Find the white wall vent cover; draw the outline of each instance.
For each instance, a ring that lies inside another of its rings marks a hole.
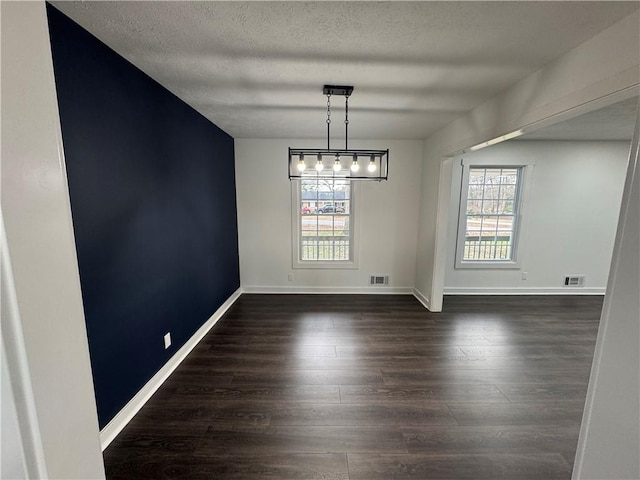
[[[388,285],[389,283],[389,276],[387,275],[371,275],[370,278],[370,285]]]
[[[585,275],[569,275],[564,277],[564,279],[563,286],[568,287],[580,287],[584,286],[585,279]]]

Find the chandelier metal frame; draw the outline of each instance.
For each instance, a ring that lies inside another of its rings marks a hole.
[[[388,168],[389,150],[369,149],[348,149],[349,108],[348,101],[354,89],[354,86],[324,85],[323,93],[327,98],[327,147],[320,149],[288,147],[288,167],[290,180],[306,178],[323,179],[369,180],[380,181],[388,179]],[[344,148],[331,148],[331,99],[333,95],[345,97],[345,139]],[[326,163],[329,158],[332,164]]]

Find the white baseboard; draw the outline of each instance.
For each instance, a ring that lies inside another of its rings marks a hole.
[[[530,287],[526,288],[520,287],[444,287],[444,295],[604,295],[606,292],[606,288],[600,288],[594,287],[590,288],[578,287]]]
[[[414,296],[427,310],[431,311],[431,304],[430,299],[418,290],[414,288],[412,292]]]
[[[412,294],[413,289],[410,287],[395,287],[381,286],[359,287],[325,287],[303,286],[298,287],[290,286],[242,286],[242,293],[267,294]]]
[[[198,343],[233,304],[239,297],[243,290],[237,289],[216,311],[196,332],[141,389],[125,406],[100,432],[100,440],[103,452],[113,440],[122,430],[177,367]]]

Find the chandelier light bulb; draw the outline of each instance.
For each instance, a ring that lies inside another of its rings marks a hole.
[[[367,170],[372,173],[376,171],[375,157],[372,154],[370,161],[369,166],[368,164]]]
[[[354,159],[350,168],[352,172],[356,173],[359,169],[360,168],[357,159],[357,157],[354,157]]]
[[[339,155],[336,155],[333,167],[334,172],[338,172],[342,169]]]
[[[298,171],[302,172],[306,169],[306,165],[304,161],[304,155],[302,154],[300,154],[299,159],[297,166]]]
[[[324,166],[322,161],[322,157],[323,156],[319,155],[318,156],[317,162],[315,167],[316,171],[320,172],[323,170]]]

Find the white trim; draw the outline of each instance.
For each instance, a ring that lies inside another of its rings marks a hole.
[[[445,287],[444,291],[444,295],[605,295],[606,291],[604,287],[600,288],[594,287],[589,288],[577,287],[529,287],[525,288],[513,287]]]
[[[491,270],[495,269],[510,270],[517,270],[521,268],[521,264],[517,261],[497,260],[460,260],[456,256],[456,263],[454,268],[457,270],[474,269],[480,270],[483,269]],[[464,242],[458,242],[463,245],[464,245]]]
[[[501,158],[497,160],[490,158],[469,158],[467,157],[461,158],[461,165],[467,167],[501,168],[509,167],[516,168],[521,167],[536,166],[536,159],[532,154],[524,163],[520,160],[514,160],[507,158]]]
[[[238,288],[196,332],[138,392],[100,432],[100,440],[103,452],[108,446],[156,391],[215,324],[234,303],[242,293],[242,289]]]
[[[283,286],[242,286],[242,293],[261,294],[384,294],[406,294],[410,295],[414,292],[412,287],[384,287],[380,286],[360,287],[328,287],[306,286],[295,287]]]
[[[431,311],[431,304],[429,298],[427,297],[418,290],[415,287],[412,292],[414,297],[428,310]]]

